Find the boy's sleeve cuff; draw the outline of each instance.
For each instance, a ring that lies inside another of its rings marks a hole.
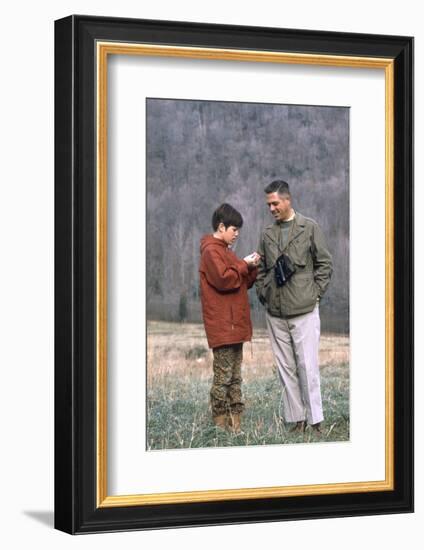
[[[249,272],[249,268],[247,262],[244,260],[242,260],[241,263],[241,274],[243,275],[247,275]]]

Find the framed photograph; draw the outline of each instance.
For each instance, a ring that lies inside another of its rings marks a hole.
[[[82,16],[71,16],[55,22],[55,527],[71,534],[127,530],[408,512],[413,508],[413,38],[403,37]]]

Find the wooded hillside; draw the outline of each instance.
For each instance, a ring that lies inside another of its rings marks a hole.
[[[211,231],[211,216],[216,207],[223,202],[228,202],[241,212],[245,222],[234,251],[241,257],[256,249],[261,228],[273,221],[265,205],[264,187],[274,179],[283,179],[290,184],[295,209],[317,221],[322,228],[334,261],[334,275],[321,309],[323,330],[348,332],[349,274],[349,109],[344,107],[329,107],[179,100],[147,99],[147,267],[147,310],[149,319],[200,321],[198,265],[199,261],[199,242],[202,235]],[[263,309],[251,290],[252,318],[257,325],[263,325]]]

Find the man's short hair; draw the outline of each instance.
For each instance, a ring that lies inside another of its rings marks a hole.
[[[276,192],[281,196],[291,196],[290,192],[289,185],[288,183],[282,180],[275,180],[266,186],[264,190],[266,194],[274,193]]]
[[[230,226],[241,228],[243,224],[243,219],[240,213],[228,203],[224,203],[218,207],[213,214],[212,219],[212,226],[215,232],[217,230],[220,223],[223,223],[226,229]]]

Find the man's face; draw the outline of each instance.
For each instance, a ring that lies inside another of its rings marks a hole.
[[[291,201],[289,195],[281,197],[277,192],[267,194],[266,199],[267,204],[269,208],[270,212],[276,221],[282,221],[290,217],[291,211]]]
[[[233,244],[235,242],[239,235],[239,228],[238,228],[234,226],[228,226],[226,229],[223,223],[221,223],[218,229],[222,239],[229,246]]]

